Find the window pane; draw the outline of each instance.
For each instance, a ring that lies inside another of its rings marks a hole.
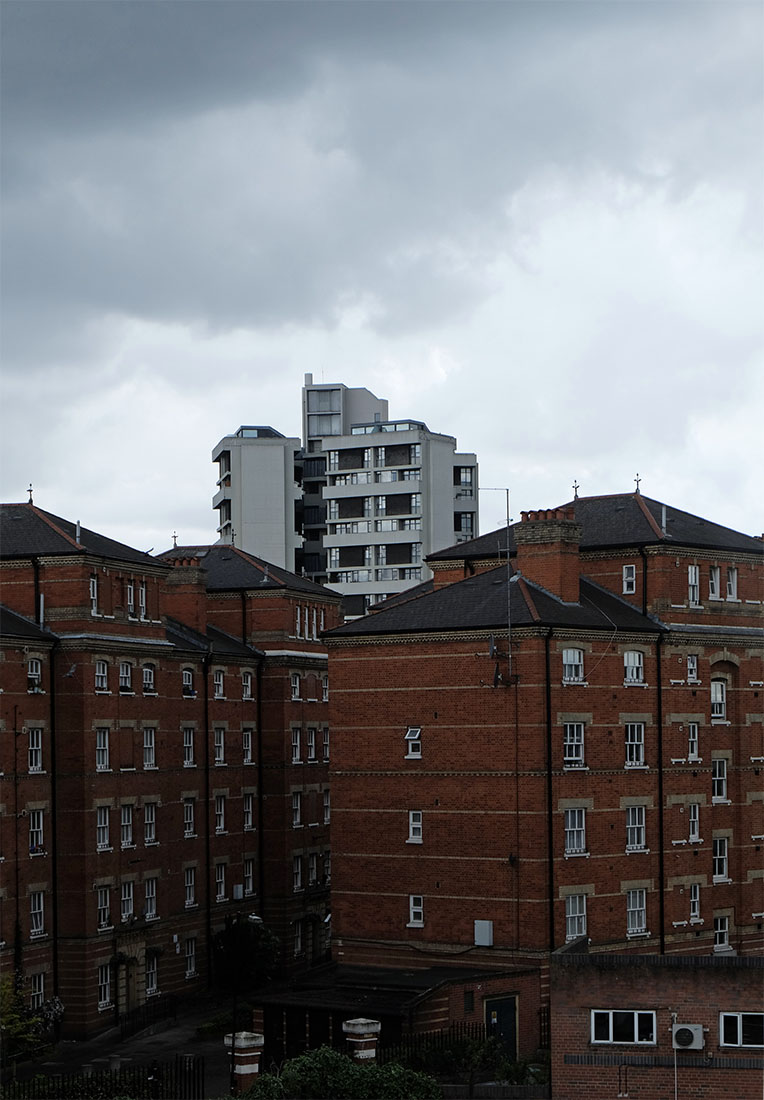
[[[634,1012],[622,1012],[616,1011],[612,1013],[613,1019],[613,1042],[634,1042]]]
[[[727,1045],[738,1045],[738,1018],[734,1015],[724,1015],[722,1019],[723,1037],[722,1042]]]
[[[654,1042],[653,1012],[641,1012],[637,1014],[638,1041],[643,1042]]]
[[[742,1013],[742,1045],[747,1046],[764,1046],[764,1014],[748,1013]]]
[[[594,1039],[597,1041],[609,1041],[609,1013],[605,1012],[594,1012]]]

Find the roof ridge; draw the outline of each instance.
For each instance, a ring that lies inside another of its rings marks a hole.
[[[79,542],[53,522],[50,514],[39,508],[32,503],[25,505],[30,508],[33,512],[58,534],[78,549],[85,550],[84,544]]]
[[[634,496],[640,509],[648,521],[654,532],[662,540],[666,539],[665,533],[658,524],[647,507],[641,494],[637,493]]]
[[[541,619],[530,592],[524,576],[520,573],[516,573],[517,581],[533,620],[537,622],[541,621]]]

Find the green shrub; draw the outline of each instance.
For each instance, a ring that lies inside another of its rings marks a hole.
[[[440,1087],[431,1077],[393,1062],[386,1065],[356,1063],[349,1057],[328,1047],[321,1048],[287,1061],[278,1074],[262,1074],[245,1095],[247,1100],[437,1100],[443,1095]]]

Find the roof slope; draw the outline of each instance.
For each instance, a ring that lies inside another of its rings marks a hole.
[[[208,590],[221,590],[263,588],[280,589],[286,588],[323,598],[341,599],[340,595],[316,583],[280,567],[267,562],[229,544],[175,547],[158,555],[159,560],[169,563],[181,559],[197,558],[207,575],[206,585]]]
[[[0,559],[25,558],[37,555],[51,556],[56,555],[89,554],[121,561],[157,566],[158,562],[149,555],[81,526],[77,539],[77,524],[47,512],[30,503],[0,504]]]
[[[580,545],[581,550],[610,547],[633,547],[668,543],[678,545],[762,554],[764,550],[763,540],[733,530],[637,493],[576,498],[560,507],[573,509],[576,521],[582,525]],[[472,560],[506,555],[506,527],[434,553],[427,557],[427,561]],[[510,555],[516,551],[514,524],[510,529]],[[662,528],[664,507],[665,511],[665,534]]]
[[[56,636],[45,628],[41,628],[38,624],[0,604],[0,639],[20,639],[51,643],[56,640]]]
[[[567,626],[584,629],[635,631],[654,631],[664,629],[659,622],[643,615],[629,603],[584,577],[580,580],[580,601],[574,604],[565,603],[542,587],[513,572],[509,580],[506,566],[502,565],[403,603],[382,607],[373,614],[347,623],[326,634],[329,639],[339,636],[367,636],[419,632],[484,629],[499,631],[507,629],[507,583],[510,591],[510,620],[513,627],[534,625]]]

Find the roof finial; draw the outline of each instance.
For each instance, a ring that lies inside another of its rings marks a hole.
[[[31,481],[28,488],[29,498],[28,503],[33,505],[33,487]]]
[[[173,540],[173,547],[176,548],[177,546],[177,532],[174,531],[171,536]]]
[[[636,484],[636,493],[639,494],[640,492],[640,487],[639,489],[641,479],[638,473],[637,474],[634,480]]]
[[[574,491],[574,499],[578,499],[578,494],[579,484],[574,480],[572,487]]]

